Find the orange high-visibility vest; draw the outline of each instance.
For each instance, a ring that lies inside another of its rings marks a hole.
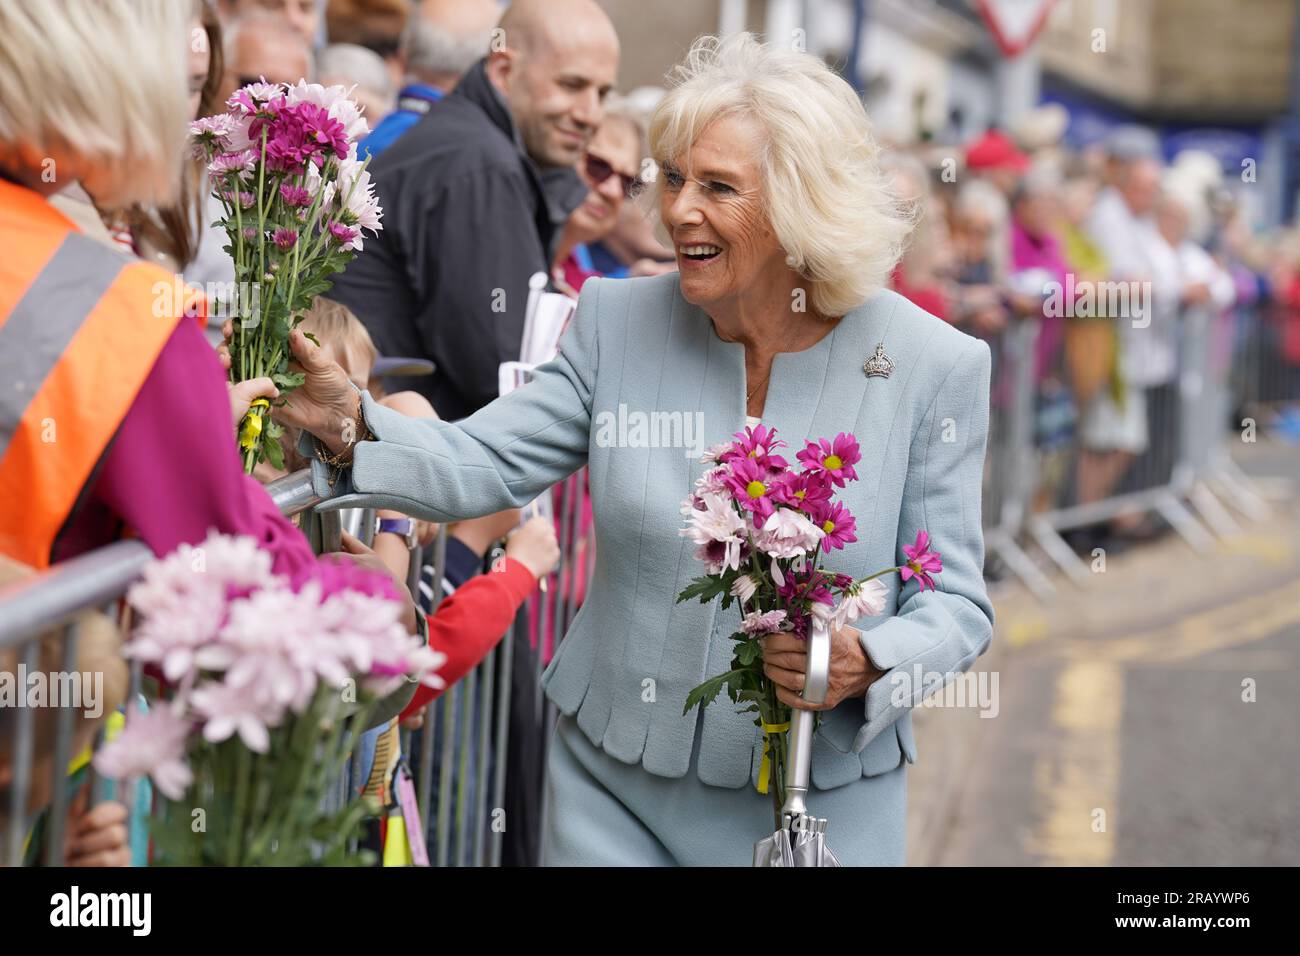
[[[121,424],[165,344],[187,312],[206,322],[206,309],[191,291],[173,302],[177,279],[158,267],[129,257],[81,234],[71,222],[31,190],[0,179],[0,553],[37,568],[48,567],[57,537],[72,513],[94,469]]]

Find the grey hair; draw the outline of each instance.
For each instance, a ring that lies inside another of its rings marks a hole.
[[[317,55],[315,75],[321,82],[333,79],[337,81],[348,80],[344,85],[355,84],[362,89],[375,94],[386,100],[393,96],[391,76],[382,57],[370,49],[355,44],[340,43],[328,45]]]
[[[671,73],[671,87],[654,112],[649,133],[651,156],[660,167],[683,156],[710,123],[730,115],[750,116],[764,127],[768,138],[758,160],[763,170],[765,211],[793,269],[809,281],[812,306],[825,317],[844,315],[886,285],[901,255],[914,221],[913,212],[900,202],[880,163],[880,149],[872,135],[870,122],[856,91],[817,57],[741,33],[727,38],[703,37],[694,43],[684,62]],[[652,192],[661,194],[663,177],[658,177]]]
[[[492,30],[488,29],[461,38],[431,23],[414,10],[402,32],[399,48],[406,62],[408,72],[417,76],[446,74],[460,76],[488,53]]]
[[[254,7],[241,14],[223,30],[223,50],[228,63],[233,61],[238,50],[239,43],[245,30],[252,29],[260,33],[271,34],[286,42],[298,45],[303,49],[308,65],[308,75],[303,79],[314,80],[316,72],[315,65],[316,60],[315,53],[311,46],[283,16],[271,10],[261,7]]]
[[[986,217],[996,225],[1001,225],[1008,217],[1008,204],[1002,193],[990,183],[981,179],[973,179],[967,181],[959,190],[954,201],[953,208],[954,214],[960,216],[976,215]]]

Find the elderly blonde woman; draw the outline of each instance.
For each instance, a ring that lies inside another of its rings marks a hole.
[[[903,864],[907,765],[915,756],[909,709],[921,698],[916,672],[951,676],[968,667],[990,642],[993,614],[982,579],[980,488],[987,424],[989,348],[884,289],[910,225],[885,185],[866,116],[855,93],[817,59],[742,37],[697,42],[651,122],[659,215],[677,256],[680,274],[587,283],[558,358],[540,369],[532,383],[459,422],[413,421],[381,408],[299,340],[296,347],[310,375],[296,413],[322,439],[332,481],[439,521],[520,505],[587,463],[600,560],[591,592],[542,680],[561,713],[548,757],[549,823],[543,850],[546,864],[749,864],[754,841],[772,830],[771,800],[754,789],[763,750],[760,730],[724,702],[683,715],[687,691],[728,664],[738,613],[715,604],[675,603],[675,596],[701,570],[690,542],[680,536],[680,503],[704,467],[690,448],[609,447],[598,425],[619,411],[700,413],[706,447],[761,419],[796,447],[809,438],[853,431],[865,447],[860,479],[843,492],[858,529],[835,569],[857,574],[906,561],[901,548],[920,527],[928,528],[945,558],[937,592],[891,582],[886,613],[834,633],[830,688],[814,750],[810,807],[831,820],[830,843],[847,864]],[[769,639],[764,657],[783,701],[800,708],[806,658],[798,641],[782,634]],[[863,365],[879,353],[891,362],[890,374],[867,376]]]

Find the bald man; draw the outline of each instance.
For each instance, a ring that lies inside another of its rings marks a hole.
[[[224,28],[254,12],[269,12],[282,17],[299,35],[309,50],[314,50],[317,44],[323,8],[319,0],[221,0],[217,8]]]
[[[405,80],[398,94],[396,109],[385,117],[359,146],[362,156],[374,156],[384,151],[403,135],[437,102],[453,89],[464,73],[484,56],[488,49],[492,31],[500,16],[500,7],[496,0],[423,0],[408,19],[400,40],[398,58],[403,66]]]
[[[416,385],[443,418],[458,420],[497,397],[499,363],[518,359],[531,274],[548,274],[554,243],[570,212],[582,201],[587,191],[573,169],[602,118],[604,97],[615,82],[620,46],[611,22],[594,0],[514,0],[481,59],[469,69],[451,94],[435,103],[402,137],[376,157],[370,167],[384,211],[384,229],[336,281],[330,296],[349,306],[365,322],[381,353],[430,359],[436,366],[434,375]]]
[[[571,166],[577,163],[601,119],[603,98],[613,84],[617,70],[618,39],[608,18],[592,0],[515,0],[500,21],[501,42],[487,60],[487,74],[494,87],[501,93],[516,119],[527,150],[542,165]]]
[[[312,79],[314,61],[312,50],[300,31],[287,19],[273,12],[255,6],[228,25],[223,41],[224,69],[220,98],[222,104],[240,87],[264,78],[267,82],[294,84],[301,79]]]

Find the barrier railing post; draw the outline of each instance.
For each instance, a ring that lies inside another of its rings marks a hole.
[[[508,629],[498,659],[498,669],[496,681],[499,689],[496,705],[496,730],[495,747],[496,761],[494,766],[492,796],[492,814],[504,808],[504,803],[509,737],[509,725],[511,706],[511,679],[513,671],[513,656],[515,652],[517,624],[513,622]],[[496,867],[501,865],[503,849],[504,831],[493,826],[490,850],[490,865]]]
[[[431,800],[434,746],[437,711],[435,699],[426,706],[424,723],[421,729],[421,754],[417,792],[417,798],[422,820],[427,829],[432,818],[432,807]],[[440,524],[433,548],[431,593],[428,614],[432,616],[443,598],[443,584],[445,571],[447,530],[445,524]]]
[[[46,866],[63,865],[65,821],[69,800],[66,786],[61,783],[72,756],[71,750],[74,712],[70,702],[62,701],[59,706],[53,764],[50,769],[52,780],[52,796],[45,832],[44,862]],[[65,629],[61,641],[61,669],[64,674],[71,674],[77,671],[77,649],[80,632],[80,622],[72,621]]]
[[[1033,493],[1036,472],[1033,443],[1034,379],[1034,352],[1041,324],[1038,319],[1024,319],[1013,324],[1003,331],[995,343],[1001,353],[995,380],[990,384],[996,395],[1004,375],[1010,375],[1010,395],[999,425],[999,445],[991,462],[994,486],[992,490],[997,512],[995,523],[985,529],[986,552],[998,554],[1012,573],[1024,583],[1037,598],[1043,601],[1055,593],[1055,586],[1023,549],[1018,540],[1026,525],[1029,502]]]
[[[14,727],[13,758],[11,778],[8,837],[6,849],[6,865],[13,867],[21,865],[23,856],[23,843],[28,827],[27,803],[29,799],[34,757],[34,726],[35,718],[31,707],[18,707]],[[20,656],[21,666],[29,673],[38,669],[38,640],[30,640]]]
[[[495,689],[495,660],[498,652],[495,647],[478,667],[482,672],[481,694],[478,699],[475,714],[478,730],[478,761],[475,768],[476,774],[474,818],[475,822],[473,850],[473,866],[486,866],[486,842],[488,830],[488,771],[493,757],[491,749],[491,723]],[[495,755],[498,762],[504,759],[502,755]]]

